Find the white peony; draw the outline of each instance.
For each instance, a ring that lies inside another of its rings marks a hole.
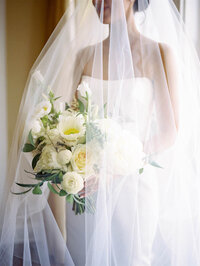
[[[47,145],[42,149],[42,153],[38,162],[34,170],[37,172],[42,171],[40,170],[55,169],[64,169],[62,170],[67,171],[67,166],[64,165],[58,162],[57,157],[57,153],[55,149],[52,145]]]
[[[40,118],[48,114],[49,114],[49,113],[51,110],[51,103],[48,101],[43,101],[39,103],[36,107],[34,116],[37,118]]]
[[[82,190],[84,186],[84,182],[82,176],[79,174],[75,172],[67,172],[63,177],[63,181],[61,183],[62,188],[68,193],[71,194],[76,194],[81,190]]]
[[[85,133],[85,127],[84,123],[85,121],[83,116],[81,115],[77,115],[79,116],[68,116],[64,117],[59,121],[58,125],[58,129],[61,136],[64,140],[67,145],[70,146],[70,147],[75,145],[81,137],[83,137]]]
[[[86,93],[89,95],[87,96],[91,96],[92,93],[87,82],[84,81],[78,86],[77,90],[80,94],[82,97],[86,97]]]
[[[89,146],[89,143],[86,147],[86,144],[79,144],[72,149],[72,154],[71,163],[73,170],[81,174],[85,175],[87,171],[87,174],[92,174],[93,172],[93,166],[95,161],[94,146],[93,148]]]
[[[121,131],[122,130],[119,124],[115,120],[108,118],[104,118],[106,119],[101,119],[97,121],[97,122],[102,133],[104,133],[106,137],[106,141],[108,142],[112,141],[112,142],[117,138]]]
[[[145,154],[143,151],[143,145],[139,139],[130,132],[126,130],[122,130],[117,139],[111,143],[108,143],[107,148],[108,155],[110,166],[110,171],[115,174],[120,175],[129,175],[134,173],[144,166],[144,162],[143,160],[145,156]]]
[[[68,163],[69,163],[69,160],[70,162],[72,156],[72,152],[71,151],[66,149],[67,150],[62,150],[58,152],[57,157],[58,162],[62,165],[64,165]]]
[[[46,136],[47,134],[46,139],[47,144],[52,144],[52,141],[56,146],[57,141],[60,141],[60,134],[57,128],[52,128],[54,129],[47,129],[46,132]]]

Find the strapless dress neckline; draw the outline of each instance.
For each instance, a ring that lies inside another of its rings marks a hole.
[[[128,82],[139,81],[143,80],[151,83],[152,85],[153,81],[150,78],[146,77],[136,77],[130,78],[119,80],[120,79],[112,80],[106,80],[97,78],[87,75],[82,75],[82,80],[84,79],[88,79],[93,80],[99,82],[107,83],[109,82],[113,83],[120,82]]]
[[[108,90],[112,95],[112,99],[113,103],[115,103],[117,99],[117,95],[119,96],[120,94],[120,98],[124,98],[123,100],[127,105],[128,100],[130,104],[129,109],[133,103],[134,99],[136,99],[141,103],[146,106],[146,107],[152,103],[152,101],[154,93],[154,89],[153,82],[150,78],[144,77],[137,77],[128,79],[118,80],[105,80],[92,77],[87,75],[83,75],[81,79],[81,84],[82,82],[86,82],[88,83],[90,88],[94,91],[93,98],[94,102],[98,103],[101,98],[103,97],[105,102],[107,98]],[[121,92],[124,91],[123,95],[119,92]],[[102,87],[103,91],[101,89]],[[129,100],[127,98],[128,96]]]

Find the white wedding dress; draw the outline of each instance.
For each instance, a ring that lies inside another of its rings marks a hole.
[[[127,254],[127,259],[130,249],[135,249],[137,255],[133,258],[129,258],[126,265],[139,266],[150,266],[152,258],[152,246],[157,227],[158,211],[157,188],[157,177],[154,173],[154,167],[147,165],[144,172],[140,177],[138,192],[136,188],[135,180],[125,179],[121,185],[120,199],[112,199],[117,204],[113,216],[113,225],[111,229],[111,232],[112,246],[115,246],[115,252],[118,246],[119,251],[113,254],[111,265],[125,266],[125,262],[120,260]],[[147,122],[152,111],[151,107],[151,103],[153,99],[153,92],[154,90],[152,81],[147,78],[143,78],[127,79],[122,82],[117,80],[109,81],[102,80],[86,76],[82,76],[82,82],[84,81],[88,83],[93,93],[92,95],[94,103],[98,104],[98,99],[102,99],[100,86],[103,83],[104,92],[103,99],[106,100],[107,94],[109,89],[109,94],[112,99],[111,104],[118,104],[115,98],[118,86],[123,86],[123,90],[130,90],[129,97],[132,97],[132,101],[127,101],[133,103],[136,101],[143,114],[143,119],[141,122],[140,129],[144,135]],[[74,262],[75,266],[85,266],[85,240],[84,236],[85,230],[84,215],[75,215],[71,209],[71,205],[67,203],[67,246]],[[123,117],[127,115],[129,118],[131,113],[132,121],[128,122],[128,126],[134,127],[134,119],[135,115],[133,105],[131,106],[127,105],[127,102],[123,95],[128,95],[127,93],[123,93],[120,104],[120,111]],[[123,206],[128,202],[134,202],[135,204],[130,205],[130,209],[129,213],[123,212]],[[138,206],[139,212],[135,215],[135,206]],[[134,234],[134,243],[131,242],[131,234]],[[103,265],[103,261],[99,262],[98,266]],[[112,233],[117,230],[118,234],[112,234]],[[136,251],[140,245],[140,252]],[[136,220],[132,217],[137,217]],[[131,217],[133,218],[131,223]]]

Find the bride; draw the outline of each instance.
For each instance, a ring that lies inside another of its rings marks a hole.
[[[1,221],[0,265],[89,265],[174,266],[199,266],[200,232],[199,162],[198,164],[200,123],[199,97],[200,71],[198,59],[186,35],[178,13],[171,0],[79,0],[75,9],[69,8],[61,20],[32,68],[23,97],[16,127],[16,135],[13,141],[8,172],[8,180],[1,202],[4,210]],[[57,184],[43,181],[39,186],[31,185],[42,172],[44,178],[57,171],[61,182]],[[82,132],[75,122],[64,122],[84,118],[85,138],[75,139]],[[34,147],[38,142],[37,154],[24,148]],[[66,164],[66,158],[70,153],[71,158]],[[61,158],[59,154],[64,151],[65,157]],[[30,190],[24,194],[26,186]]]

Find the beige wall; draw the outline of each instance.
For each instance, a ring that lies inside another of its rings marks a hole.
[[[8,141],[10,145],[17,114],[18,112],[20,102],[28,73],[33,63],[39,54],[46,40],[46,32],[47,6],[47,0],[6,0],[6,23],[7,51],[7,101],[8,135]]]
[[[5,23],[5,0],[0,0],[0,170],[1,168],[0,175],[1,184],[0,189],[0,195],[2,195],[3,189],[3,183],[5,179],[6,174],[7,160],[7,125],[6,98],[6,44]]]

